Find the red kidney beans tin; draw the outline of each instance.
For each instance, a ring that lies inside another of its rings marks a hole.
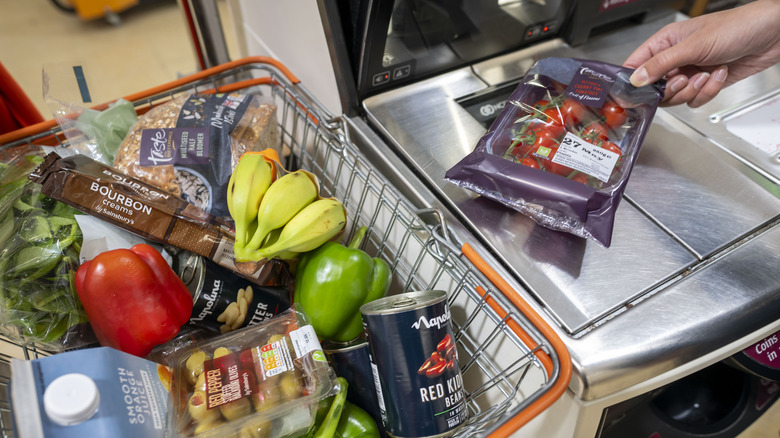
[[[361,307],[365,333],[369,344],[370,358],[382,421],[388,436],[402,438],[439,437],[452,435],[466,422],[468,414],[452,324],[445,291],[422,291],[394,295],[370,302]]]

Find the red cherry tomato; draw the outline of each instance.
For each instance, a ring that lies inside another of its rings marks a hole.
[[[614,168],[613,173],[619,169],[622,164],[622,152],[619,146],[612,142],[608,141],[604,141],[601,145],[601,147],[615,153],[619,156]]]
[[[563,116],[563,121],[568,125],[576,125],[582,120],[586,113],[586,107],[580,102],[572,98],[566,98],[561,106],[561,113]]]
[[[528,152],[528,148],[526,145],[522,144],[516,144],[511,150],[511,155],[517,159],[522,159],[523,156]]]
[[[547,117],[546,122],[552,124],[563,126],[564,122],[563,116],[559,108],[555,107],[551,107],[543,111],[543,114]]]
[[[619,146],[618,147],[615,143],[608,141],[604,141],[601,145],[601,147],[622,156],[622,152]]]
[[[544,123],[536,129],[534,131],[537,137],[543,137],[555,139],[562,137],[566,130],[562,125],[550,123]]]
[[[552,173],[563,176],[568,176],[572,171],[572,169],[552,161],[558,150],[558,146],[548,148],[551,150],[545,155],[536,153],[543,160],[542,164],[545,170]]]
[[[589,180],[588,175],[587,175],[583,173],[579,172],[571,178],[574,181],[587,185],[589,184]]]
[[[536,136],[532,133],[522,136],[520,141],[514,142],[511,149],[508,153],[515,157],[516,159],[520,160],[528,155],[531,151],[533,147],[532,144],[536,140]]]
[[[560,144],[555,138],[548,135],[538,135],[532,147],[535,152],[539,147],[553,148],[557,148]]]
[[[536,109],[540,109],[548,105],[550,101],[546,100],[542,99],[543,100],[539,100],[533,105]]]
[[[560,164],[550,161],[545,163],[545,167],[548,171],[558,175],[566,177],[572,173],[573,169],[567,167]]]
[[[583,129],[581,133],[581,137],[587,141],[595,144],[599,140],[607,140],[609,131],[607,127],[603,124],[599,122],[594,121],[589,124]]]
[[[626,121],[628,115],[625,109],[613,101],[606,101],[600,110],[605,119],[605,123],[608,127],[612,128],[623,125]]]
[[[537,169],[541,168],[540,167],[536,159],[526,157],[519,163],[525,166],[530,167]]]

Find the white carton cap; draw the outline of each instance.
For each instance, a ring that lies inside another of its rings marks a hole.
[[[44,392],[43,399],[44,409],[49,418],[57,424],[65,426],[74,425],[87,420],[93,416],[99,407],[100,399],[98,387],[90,377],[77,373],[71,373],[59,377],[50,383]]]

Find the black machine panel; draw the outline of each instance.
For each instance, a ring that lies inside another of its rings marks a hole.
[[[359,100],[378,92],[533,44],[559,36],[570,9],[569,0],[353,0],[339,5],[343,26]]]

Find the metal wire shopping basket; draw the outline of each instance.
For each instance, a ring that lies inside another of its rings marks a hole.
[[[552,329],[471,246],[455,237],[437,210],[417,210],[345,137],[338,118],[333,118],[305,89],[294,75],[276,60],[262,57],[251,57],[221,65],[155,88],[126,97],[141,113],[180,94],[242,91],[271,98],[276,106],[282,144],[291,151],[284,164],[288,170],[304,168],[320,176],[322,196],[334,196],[344,204],[348,212],[348,221],[343,240],[347,241],[358,227],[365,225],[369,227],[364,250],[387,261],[394,271],[391,293],[436,289],[447,291],[457,343],[469,411],[469,422],[455,436],[509,436],[556,401],[567,388],[571,374],[571,362],[566,348]],[[29,147],[40,144],[68,146],[56,122],[49,121],[0,136],[0,159],[5,161]],[[4,436],[13,436],[10,407],[5,389],[9,382],[11,356],[32,359],[49,353],[10,340],[0,339],[16,350],[0,354],[0,425]],[[106,103],[93,109],[106,108]]]

